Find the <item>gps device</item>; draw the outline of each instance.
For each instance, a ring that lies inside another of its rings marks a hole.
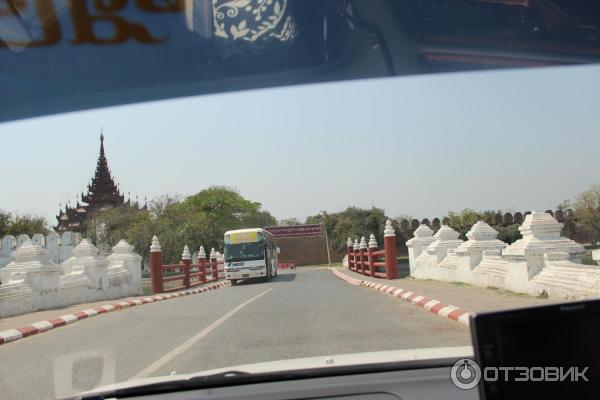
[[[552,399],[600,399],[600,300],[591,300],[477,314],[471,316],[470,326],[474,349],[475,361],[480,368],[480,376],[479,387],[481,399],[489,400],[504,399],[508,400],[541,398]]]

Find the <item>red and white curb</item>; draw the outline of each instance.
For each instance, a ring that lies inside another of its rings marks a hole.
[[[427,310],[442,317],[459,322],[469,327],[469,317],[472,313],[464,309],[443,303],[437,300],[426,297],[410,291],[392,286],[366,280],[357,279],[332,268],[331,270],[335,276],[355,286],[362,286],[370,288],[409,302]]]
[[[141,305],[205,292],[218,289],[230,285],[229,281],[218,282],[218,283],[187,290],[166,294],[157,295],[124,301],[116,303],[88,309],[49,320],[41,321],[18,328],[0,332],[0,345],[21,339],[29,336],[73,323],[77,321],[110,312]]]

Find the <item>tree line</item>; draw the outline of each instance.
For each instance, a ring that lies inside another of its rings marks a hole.
[[[383,245],[383,232],[387,218],[392,219],[398,240],[398,250],[400,254],[406,252],[405,242],[412,237],[412,233],[400,230],[398,222],[386,215],[383,209],[375,207],[369,209],[353,207],[334,213],[323,212],[308,217],[302,222],[295,218],[277,220],[257,202],[246,199],[235,189],[221,186],[214,186],[188,197],[164,195],[150,202],[147,209],[139,209],[132,207],[122,207],[103,211],[87,221],[83,228],[83,235],[94,242],[114,246],[120,239],[124,239],[134,246],[137,253],[147,258],[152,236],[157,235],[160,239],[165,262],[179,262],[183,245],[187,244],[194,252],[200,244],[208,250],[212,247],[222,249],[224,232],[228,230],[279,225],[322,224],[327,232],[332,249],[343,252],[346,247],[348,237],[356,238],[374,234],[379,244]],[[579,240],[584,232],[595,247],[600,237],[600,185],[594,185],[588,190],[579,194],[571,201],[564,201],[557,208],[562,210],[573,208],[577,223],[565,224],[562,235]],[[45,219],[39,216],[25,215],[14,215],[0,210],[0,236],[25,234],[48,233]],[[466,239],[466,234],[478,220],[486,220],[489,216],[497,214],[501,210],[476,211],[468,208],[457,212],[450,211],[447,215],[448,225],[460,233],[462,239]],[[510,244],[522,237],[517,224],[495,228],[499,231],[498,239]]]

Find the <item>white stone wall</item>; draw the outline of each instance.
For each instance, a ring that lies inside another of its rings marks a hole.
[[[38,236],[35,244],[31,239],[24,240],[17,249],[10,249],[11,262],[0,270],[0,318],[41,310],[88,302],[142,294],[141,263],[142,257],[133,252],[133,247],[122,240],[112,248],[112,254],[105,258],[100,256],[98,249],[87,240],[82,240],[74,234],[60,239],[66,239],[67,246],[47,246],[51,243],[46,236],[46,248],[39,245],[43,239]],[[70,257],[62,263],[53,262],[53,254],[67,254],[67,250]],[[12,238],[5,242],[12,245]],[[77,246],[72,245],[78,240]]]
[[[23,233],[16,238],[10,235],[5,236],[0,242],[0,269],[4,267],[13,261],[12,253],[23,245],[27,240],[31,240],[35,244],[47,250],[50,260],[55,263],[62,263],[71,257],[73,248],[81,241],[81,234],[72,232],[64,232],[61,236],[54,232],[51,232],[47,235],[39,234],[34,234],[31,238]]]
[[[551,297],[565,299],[582,299],[600,297],[600,267],[581,264],[581,258],[585,251],[582,245],[560,235],[562,225],[547,213],[535,212],[528,215],[520,228],[523,238],[509,246],[497,239],[497,232],[487,224],[481,221],[474,225],[467,235],[468,240],[464,242],[457,240],[458,234],[445,225],[432,237],[429,228],[419,228],[419,234],[408,242],[411,277],[416,278],[463,282],[485,287],[495,287],[535,295],[546,293]],[[600,251],[596,251],[592,256],[600,265]]]

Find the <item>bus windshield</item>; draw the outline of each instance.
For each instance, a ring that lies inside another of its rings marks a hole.
[[[249,242],[247,243],[239,243],[233,244],[229,243],[225,243],[224,252],[225,262],[251,261],[256,260],[260,260],[264,259],[264,247],[262,242]]]

